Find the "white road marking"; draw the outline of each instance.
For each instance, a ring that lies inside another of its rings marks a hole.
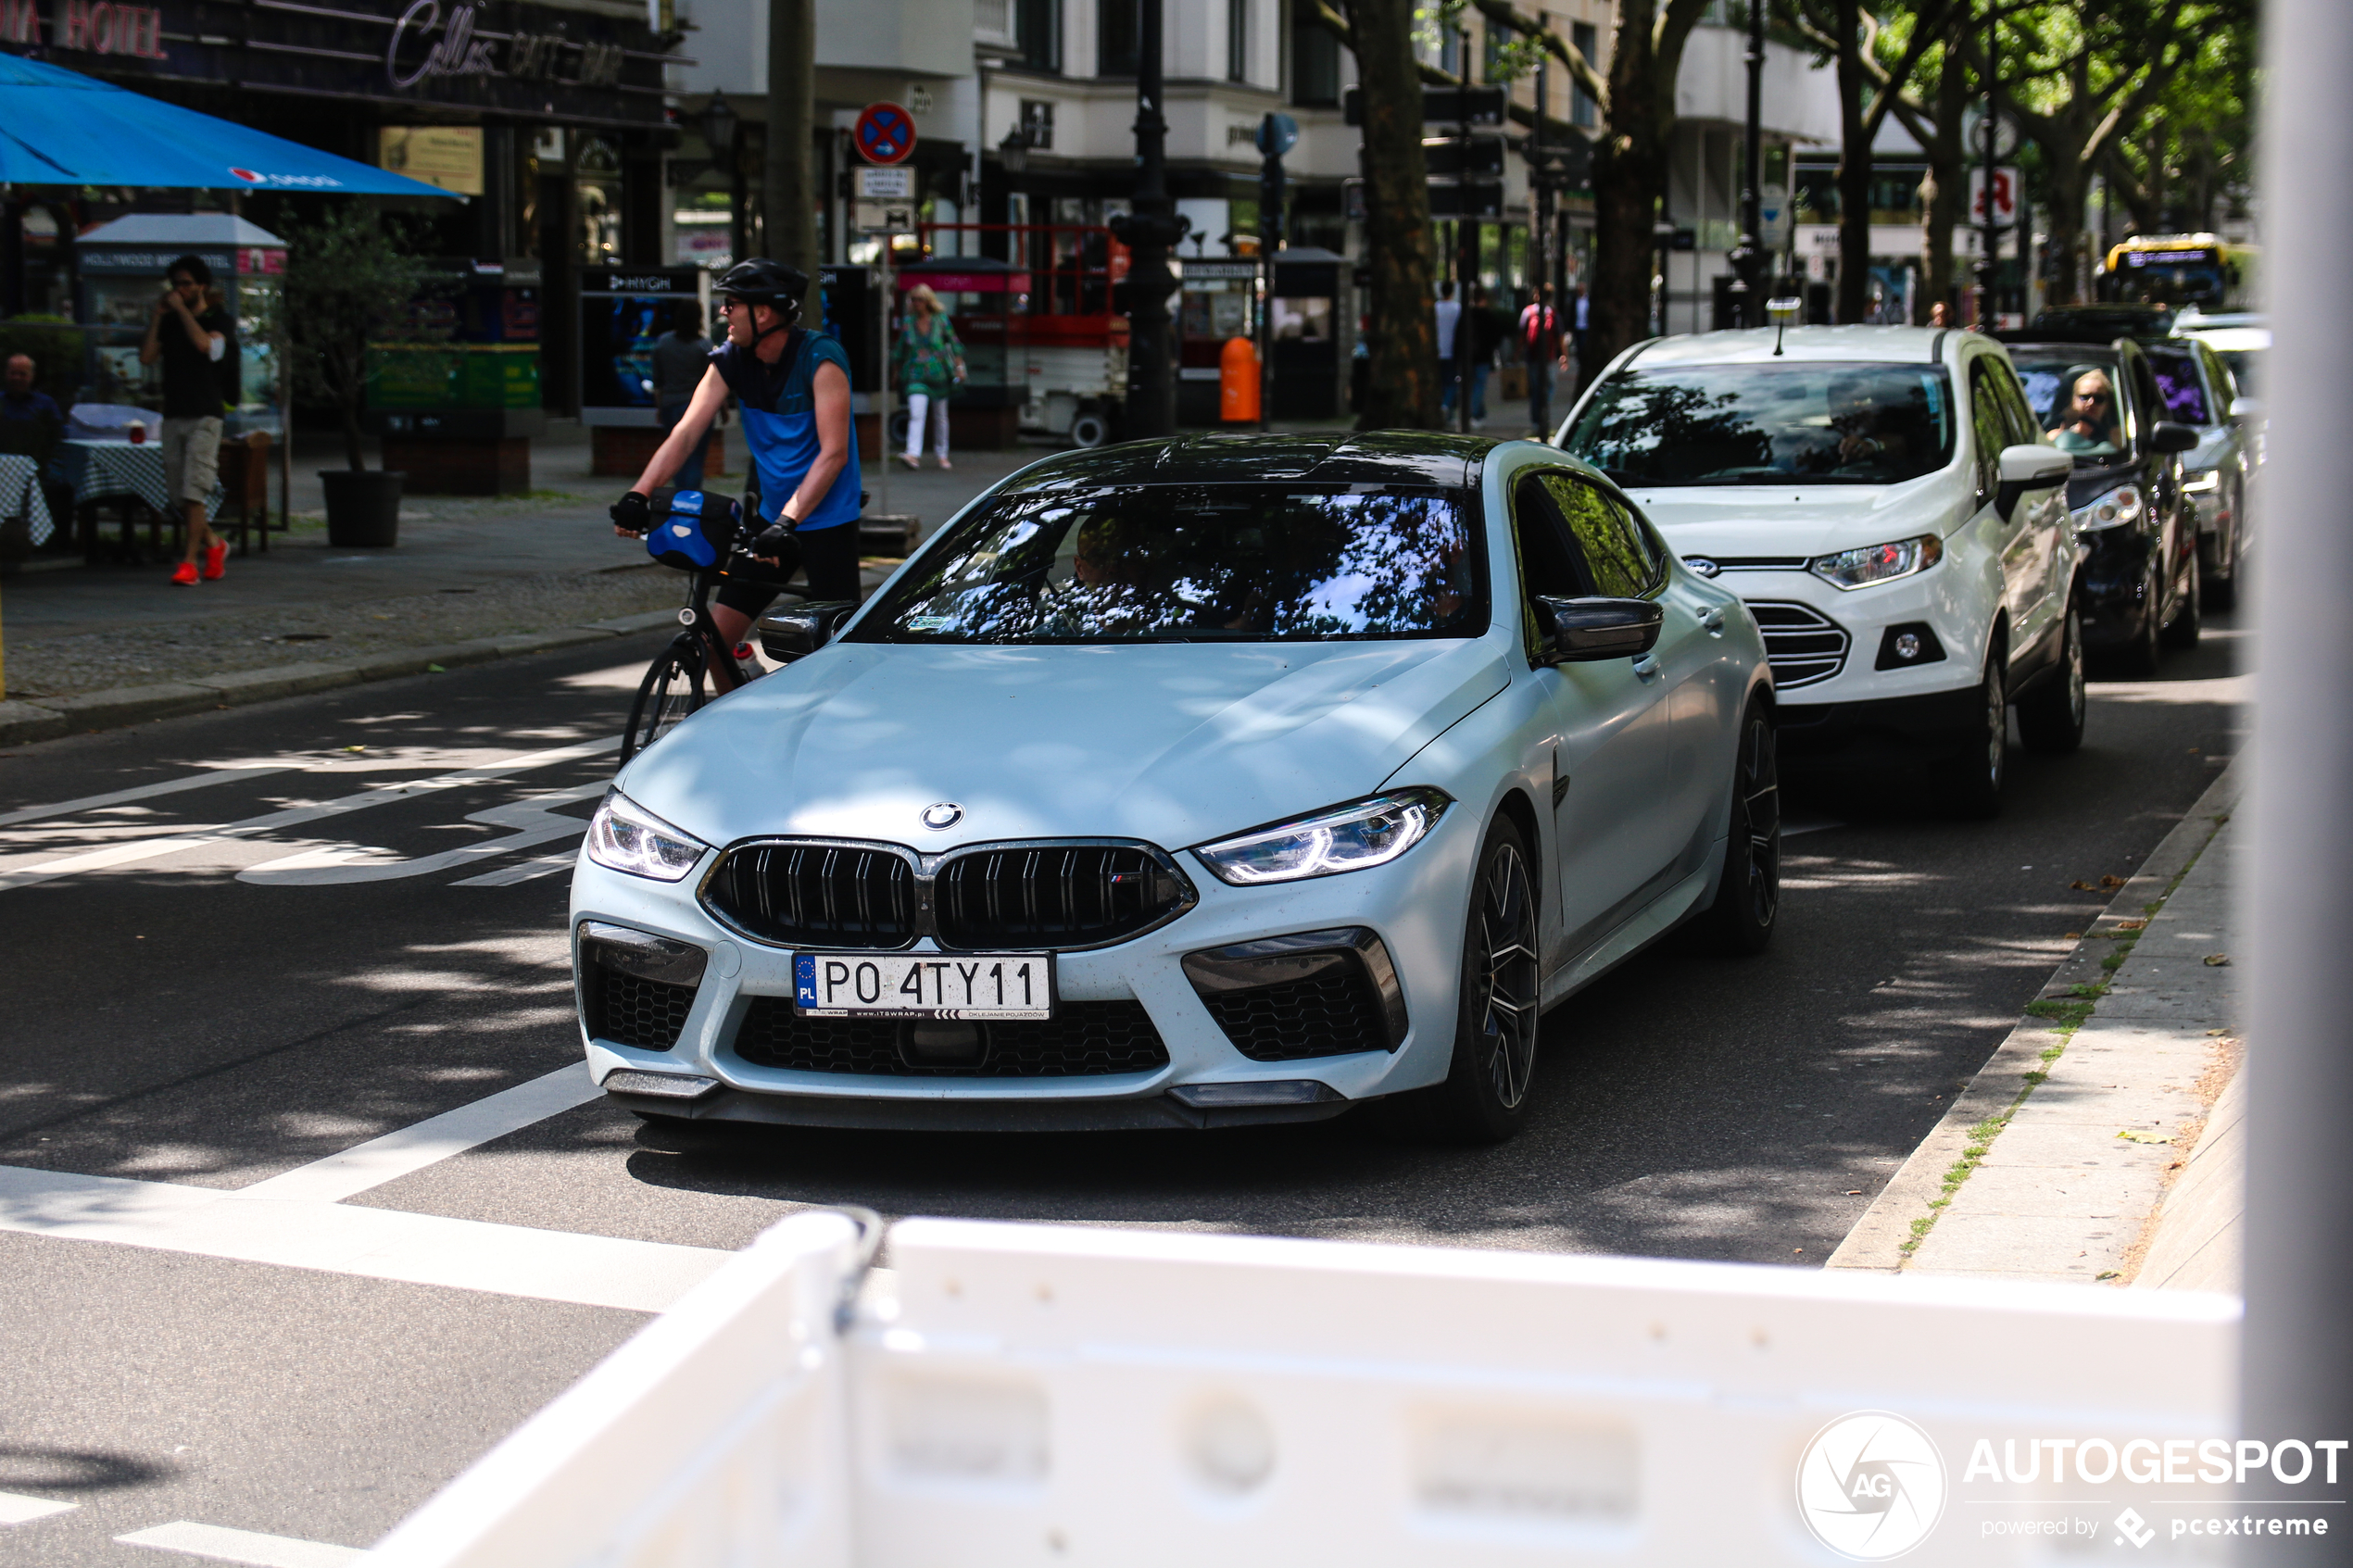
[[[347,843],[318,846],[237,872],[238,881],[267,885],[321,885],[393,880],[430,874],[585,832],[587,822],[581,818],[558,814],[549,808],[602,796],[608,785],[599,782],[535,796],[470,814],[466,821],[517,829],[510,834],[426,856],[404,859],[388,850]]]
[[[244,1199],[295,1199],[330,1203],[344,1199],[597,1098],[600,1094],[584,1060],[479,1100],[235,1191]]]
[[[0,1166],[0,1230],[61,1238],[91,1240],[329,1273],[650,1312],[661,1311],[732,1256],[725,1250],[536,1229],[293,1198],[275,1199],[242,1192]]]
[[[28,857],[33,863],[0,870],[0,892],[91,870],[159,858],[193,847],[227,839],[261,837],[288,828],[434,792],[468,785],[617,749],[619,736],[523,754],[497,762],[472,766],[402,784],[382,785],[334,800],[285,809],[228,824],[172,825],[165,830],[172,836],[109,846],[99,850],[52,860]]]
[[[340,1568],[367,1562],[369,1554],[360,1549],[187,1522],[176,1522],[113,1537],[117,1543],[154,1548],[221,1562],[252,1565],[256,1568]]]
[[[451,886],[502,886],[514,884],[573,869],[577,859],[576,849],[537,857],[483,874],[452,882]]]
[[[0,1525],[18,1525],[77,1509],[80,1505],[73,1502],[57,1501],[21,1494],[0,1492]]]
[[[53,804],[26,808],[0,814],[0,828],[52,818],[73,815],[107,807],[297,769],[306,765],[298,760],[231,765],[160,782]]]

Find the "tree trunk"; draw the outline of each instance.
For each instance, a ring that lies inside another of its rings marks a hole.
[[[1865,81],[1860,54],[1859,0],[1840,0],[1837,7],[1838,50],[1836,71],[1842,130],[1842,159],[1839,171],[1840,208],[1836,320],[1844,323],[1863,321],[1869,313],[1871,151],[1864,122]]]
[[[1654,45],[1655,0],[1619,0],[1610,64],[1608,121],[1594,151],[1592,179],[1595,204],[1595,230],[1587,361],[1579,365],[1579,393],[1619,353],[1649,335],[1655,244],[1652,235],[1657,194],[1664,183],[1666,145],[1672,121],[1673,101],[1657,91],[1658,65]]]
[[[1414,0],[1346,0],[1357,56],[1364,119],[1362,138],[1371,283],[1370,332],[1366,406],[1358,410],[1357,429],[1437,428],[1439,414],[1430,204],[1422,142],[1421,83],[1413,47]]]
[[[2082,160],[2066,162],[2046,157],[2042,180],[2048,215],[2047,240],[2050,246],[2069,261],[2055,286],[2055,304],[2082,303],[2079,281],[2082,273],[2075,262],[2083,243],[2082,218],[2091,175]]]
[[[766,255],[802,270],[815,282],[821,260],[815,236],[815,208],[818,198],[812,169],[812,132],[814,109],[815,0],[769,0],[768,108],[763,182]]]
[[[1927,325],[1934,303],[1947,304],[1951,321],[1959,321],[1953,243],[1954,230],[1963,220],[1967,203],[1968,176],[1961,128],[1968,105],[1969,75],[1956,54],[1948,49],[1934,94],[1933,126],[1906,125],[1923,147],[1930,169],[1921,185],[1923,221],[1921,255],[1923,287],[1916,307],[1916,322]]]

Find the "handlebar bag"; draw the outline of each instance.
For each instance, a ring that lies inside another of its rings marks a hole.
[[[729,497],[691,490],[680,490],[671,499],[667,513],[647,536],[647,551],[655,561],[676,570],[694,571],[706,570],[717,564],[735,543],[739,525],[737,504]]]

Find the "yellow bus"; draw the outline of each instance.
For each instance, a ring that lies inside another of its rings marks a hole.
[[[2207,315],[2250,308],[2258,254],[2253,246],[2231,244],[2211,233],[2131,236],[2108,251],[2097,282],[2097,297],[2103,301],[2125,303],[2145,302],[2181,307],[2194,305]]]

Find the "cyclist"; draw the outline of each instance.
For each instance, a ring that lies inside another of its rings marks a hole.
[[[731,393],[737,400],[753,466],[754,495],[745,499],[770,525],[753,540],[752,552],[774,574],[754,580],[733,575],[716,595],[711,617],[726,646],[741,644],[754,621],[781,592],[796,563],[805,566],[812,598],[856,601],[860,596],[858,519],[861,493],[848,358],[837,338],[798,325],[811,281],[800,270],[762,257],[731,267],[713,290],[727,330],[689,404],[632,489],[610,512],[618,533],[641,536],[652,524],[649,495],[672,477],[696,450]],[[766,497],[781,497],[771,513]]]

